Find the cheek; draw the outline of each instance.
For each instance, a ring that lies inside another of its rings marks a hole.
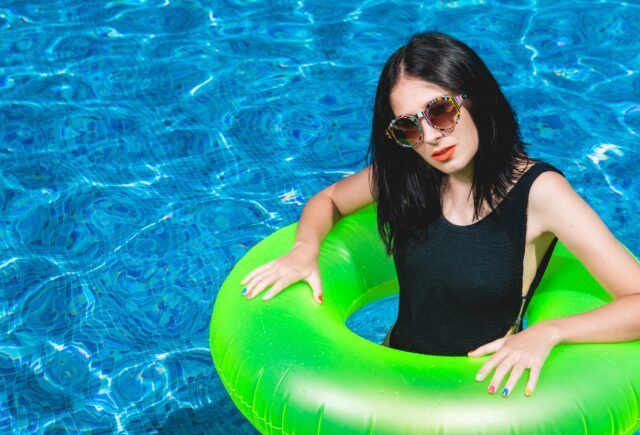
[[[467,123],[461,132],[461,137],[470,148],[477,149],[479,140],[479,136],[476,127],[471,123]]]

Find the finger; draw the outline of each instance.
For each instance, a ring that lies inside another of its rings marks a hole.
[[[319,303],[322,303],[323,301],[321,282],[319,275],[314,273],[315,274],[311,274],[307,280],[312,289],[314,299]]]
[[[494,375],[491,380],[489,385],[488,390],[492,394],[499,389],[504,377],[512,367],[515,362],[509,358],[505,358],[498,366],[495,371]]]
[[[249,281],[256,275],[260,273],[262,271],[272,266],[275,261],[276,260],[273,260],[257,268],[252,271],[242,279],[240,283],[244,285]]]
[[[275,261],[274,262],[270,262],[254,270],[248,275],[245,277],[241,283],[243,285],[249,290],[249,287],[256,282],[256,279],[259,279],[263,273],[273,268]]]
[[[255,289],[258,284],[263,281],[265,277],[271,276],[275,270],[273,266],[270,268],[265,269],[257,274],[253,277],[244,285],[244,289],[241,293],[248,297],[252,290]]]
[[[506,338],[501,338],[481,346],[474,350],[469,352],[468,355],[474,357],[482,356],[482,355],[495,352],[501,348]]]
[[[266,271],[258,277],[253,280],[251,284],[247,285],[247,292],[245,296],[250,299],[258,295],[267,287],[273,284],[281,276],[277,276],[275,269],[270,271]]]
[[[476,380],[479,381],[484,380],[487,375],[497,366],[505,359],[509,352],[502,352],[498,351],[492,356],[485,363],[478,372],[476,376]]]
[[[514,366],[502,392],[502,394],[504,397],[508,396],[522,375],[526,367],[521,363],[516,363]]]
[[[247,286],[247,292],[245,296],[250,299],[256,296],[261,292],[268,286],[272,285],[276,280],[281,278],[281,276],[278,276],[278,270],[270,270],[272,271],[267,271],[262,274],[259,279],[255,280],[251,284]]]
[[[530,369],[529,378],[525,391],[525,396],[530,396],[533,392],[536,386],[539,376],[541,369],[541,365],[538,363],[533,363]]]
[[[273,285],[270,290],[268,290],[262,298],[262,300],[269,300],[271,299],[281,291],[292,283],[284,279],[278,279]]]

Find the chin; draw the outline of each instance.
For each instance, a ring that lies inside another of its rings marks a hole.
[[[473,165],[473,159],[469,161],[464,159],[462,156],[454,156],[454,157],[444,162],[439,162],[433,159],[428,163],[434,168],[438,170],[443,173],[448,175],[463,171],[471,165]]]
[[[454,157],[446,161],[441,162],[431,158],[429,162],[432,166],[444,172],[449,173],[454,172],[465,166],[460,165],[459,159]]]

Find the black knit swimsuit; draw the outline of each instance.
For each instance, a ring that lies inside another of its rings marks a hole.
[[[526,296],[522,296],[527,207],[530,187],[540,174],[550,170],[564,174],[549,163],[537,161],[524,173],[498,205],[500,216],[493,212],[473,224],[464,226],[451,223],[441,214],[435,222],[427,227],[427,239],[419,243],[412,239],[394,259],[399,285],[399,310],[397,320],[389,338],[389,347],[414,352],[435,355],[465,355],[471,350],[505,335],[513,325],[515,333],[521,330],[521,321],[532,295],[541,279],[557,241],[554,237],[537,271]]]

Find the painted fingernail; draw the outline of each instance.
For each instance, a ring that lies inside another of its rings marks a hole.
[[[243,295],[247,293],[247,289],[245,288],[244,288],[241,293],[243,294]]]
[[[482,380],[482,374],[477,374],[475,378],[477,382],[478,381]]]
[[[488,389],[489,393],[493,394],[495,391],[495,387],[494,385],[490,385]]]
[[[505,397],[509,394],[509,392],[508,388],[504,388],[502,391],[502,396]]]
[[[525,396],[529,397],[531,394],[531,390],[530,388],[526,388],[525,392]]]
[[[319,298],[320,303],[324,302],[323,301],[323,299],[322,295],[319,295],[318,300]]]

